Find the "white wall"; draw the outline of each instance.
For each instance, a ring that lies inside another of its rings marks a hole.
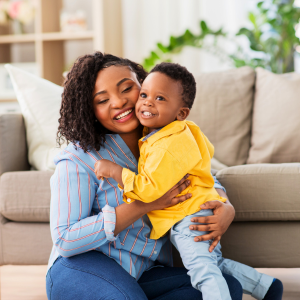
[[[241,27],[248,24],[247,17],[247,13],[251,7],[252,9],[258,0],[122,0],[123,44],[123,56],[141,63],[145,57],[149,55],[150,51],[154,49],[157,42],[168,43],[170,35],[181,35],[187,28],[195,33],[199,33],[199,21],[204,19],[211,28],[217,29],[222,25],[226,31],[234,33]],[[214,56],[198,49],[190,48],[185,48],[183,53],[174,58],[174,61],[183,64],[192,72],[208,72],[221,70],[230,68],[232,66],[221,61]],[[65,43],[65,53],[66,63],[64,69],[68,68],[81,53],[89,53],[94,50],[91,42],[87,41],[69,41]],[[63,0],[64,9],[70,11],[74,11],[78,9],[85,9],[87,16],[88,29],[92,29],[92,0]],[[12,51],[13,62],[34,61],[34,46],[31,44],[25,44],[21,46],[15,44]],[[224,48],[228,49],[229,45],[223,44]]]
[[[154,49],[157,42],[168,43],[170,35],[181,35],[187,28],[196,33],[200,33],[199,24],[199,20],[205,20],[210,27],[217,29],[222,26],[229,32],[236,33],[239,28],[248,24],[247,17],[247,13],[249,9],[254,7],[256,0],[152,0],[122,0],[123,10],[123,18],[124,56],[135,61],[140,62],[149,55],[150,51]],[[183,64],[192,72],[207,72],[220,70],[230,68],[231,66],[221,62],[213,56],[197,49],[187,48],[173,61]],[[225,44],[224,47],[229,48]]]

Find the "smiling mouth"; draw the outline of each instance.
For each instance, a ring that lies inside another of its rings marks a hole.
[[[116,120],[120,120],[124,118],[130,114],[133,110],[134,109],[130,109],[126,111],[115,117]]]
[[[153,114],[148,111],[142,111],[142,115],[148,117],[155,116],[155,114]]]

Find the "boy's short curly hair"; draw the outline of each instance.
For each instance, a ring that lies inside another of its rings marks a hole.
[[[93,92],[97,76],[100,71],[111,66],[125,66],[135,73],[139,82],[142,83],[147,75],[147,73],[142,66],[129,60],[112,55],[99,52],[79,57],[76,61],[68,74],[64,84],[64,90],[62,95],[62,99],[57,137],[58,144],[61,145],[65,141],[74,143],[78,142],[80,146],[85,152],[93,148],[98,151],[105,141],[105,134],[110,132],[98,122],[96,120],[93,108]]]
[[[186,106],[191,109],[194,102],[195,97],[196,93],[196,82],[193,75],[184,67],[178,64],[174,63],[163,62],[161,63],[156,65],[150,72],[150,73],[157,72],[164,74],[174,80],[179,82],[181,85],[183,90],[182,93],[182,99]]]

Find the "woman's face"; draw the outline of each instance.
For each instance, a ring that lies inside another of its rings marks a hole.
[[[129,67],[123,66],[111,66],[102,70],[98,73],[93,93],[93,106],[96,119],[106,128],[111,131],[119,134],[133,132],[140,124],[135,114],[135,105],[139,96],[141,86],[136,77],[136,74],[129,69]]]

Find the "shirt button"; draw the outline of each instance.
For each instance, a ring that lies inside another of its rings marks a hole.
[[[130,197],[129,199],[128,197],[127,202],[130,203],[131,201]]]
[[[154,251],[154,254],[157,254],[157,251]]]

